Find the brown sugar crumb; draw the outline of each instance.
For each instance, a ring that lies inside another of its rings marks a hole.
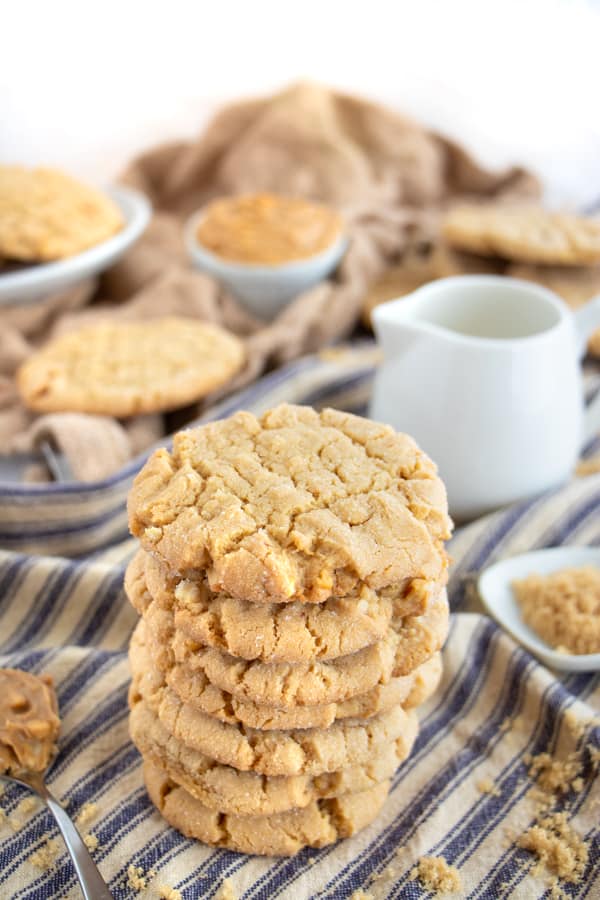
[[[576,467],[575,472],[578,477],[585,477],[600,472],[600,456],[595,456],[584,460],[580,460]],[[598,349],[600,350],[600,344]]]
[[[29,857],[29,861],[36,867],[43,870],[48,870],[52,868],[58,855],[60,845],[58,840],[48,838],[42,846],[32,853]]]
[[[24,816],[28,815],[37,809],[39,805],[39,801],[35,798],[31,796],[25,798],[20,802],[16,808],[15,812],[20,816]]]
[[[127,879],[129,887],[138,892],[145,890],[147,886],[147,878],[142,867],[131,864],[128,868],[127,873]]]
[[[543,874],[546,870],[565,881],[575,884],[580,882],[588,860],[588,849],[584,841],[570,826],[565,812],[557,812],[542,818],[522,835],[517,841],[518,846],[533,853],[539,859],[530,873],[535,876]]]
[[[545,576],[533,574],[512,583],[513,590],[520,606],[523,619],[544,641],[554,648],[560,648],[574,654],[588,654],[600,652],[600,570],[592,566],[566,569]]]
[[[163,900],[182,900],[182,895],[180,891],[167,885],[160,885],[158,889],[158,896]]]
[[[577,753],[571,753],[563,760],[553,758],[549,753],[545,752],[526,759],[529,764],[528,773],[531,779],[535,779],[537,786],[549,794],[561,794],[573,790],[577,790],[577,785],[581,782],[580,775],[582,762]]]
[[[237,896],[233,888],[232,881],[228,878],[224,879],[218,892],[216,896],[217,900],[237,900]]]
[[[443,857],[421,857],[416,867],[412,869],[409,876],[410,880],[420,880],[426,889],[437,894],[446,893],[452,893],[461,891],[463,886],[459,871],[454,867],[448,864]]]
[[[588,721],[580,719],[570,708],[564,714],[564,722],[572,736],[577,740],[583,737],[587,729]]]
[[[95,802],[86,802],[82,807],[78,813],[75,820],[78,827],[83,828],[96,817],[99,808]]]
[[[487,794],[494,796],[501,796],[501,791],[495,784],[491,778],[484,778],[477,782],[476,785],[477,789],[480,793]]]
[[[29,796],[22,799],[15,809],[13,814],[9,820],[9,823],[12,829],[16,832],[23,826],[25,818],[37,809],[39,808],[39,799]]]
[[[90,852],[94,852],[98,848],[99,842],[97,836],[90,833],[84,835],[83,839],[86,846]]]

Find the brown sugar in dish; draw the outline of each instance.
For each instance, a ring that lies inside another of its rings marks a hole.
[[[512,587],[520,607],[523,619],[542,639],[555,649],[575,654],[588,654],[600,652],[600,570],[592,566],[566,569],[547,575],[532,574],[525,578],[513,582]]]
[[[410,880],[419,880],[424,886],[428,890],[438,894],[454,893],[462,891],[463,886],[459,871],[453,866],[449,865],[443,857],[432,857],[424,856],[419,859],[416,867],[412,869],[409,876]]]
[[[298,198],[280,196],[267,193],[258,193],[216,200],[208,206],[197,231],[197,239],[201,245],[219,257],[235,262],[250,264],[276,265],[303,259],[319,254],[332,245],[342,231],[342,219],[333,209]]]

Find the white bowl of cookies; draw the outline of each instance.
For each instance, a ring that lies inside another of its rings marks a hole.
[[[218,199],[193,215],[186,224],[185,239],[189,255],[195,266],[221,282],[250,313],[263,320],[272,319],[294,298],[326,278],[336,269],[346,250],[348,243],[342,219],[334,209],[296,197],[287,197],[266,193],[258,193]]]
[[[149,222],[151,210],[148,200],[137,191],[121,186],[98,190],[56,170],[40,168],[30,169],[18,166],[0,166],[0,307],[39,302],[99,273],[115,263],[140,236]]]

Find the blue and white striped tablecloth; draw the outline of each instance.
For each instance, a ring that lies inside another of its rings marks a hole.
[[[600,898],[600,782],[589,748],[600,749],[600,726],[579,727],[600,714],[600,675],[576,675],[559,678],[543,668],[481,613],[473,589],[473,575],[492,561],[525,550],[558,544],[600,544],[600,475],[574,481],[562,489],[487,517],[458,530],[449,548],[454,560],[449,592],[454,615],[444,655],[445,673],[441,689],[423,710],[420,735],[413,754],[396,775],[389,800],[376,822],[357,837],[320,851],[306,850],[294,859],[269,860],[212,850],[189,841],[167,826],[149,803],[141,780],[140,759],[128,737],[126,696],[129,676],[125,650],[136,619],[122,592],[123,566],[135,547],[127,538],[124,502],[135,466],[100,484],[0,489],[0,563],[0,664],[54,675],[63,723],[59,754],[49,774],[50,787],[74,815],[88,802],[97,804],[97,814],[86,827],[99,841],[94,855],[116,898],[158,898],[161,884],[179,889],[185,900],[217,896],[226,878],[239,898],[350,898],[360,888],[373,897],[414,898],[432,896],[409,874],[420,855],[442,856],[460,870],[464,898],[551,897],[544,877],[531,876],[533,857],[510,838],[530,827],[534,814],[526,756],[547,751],[562,759],[576,751],[581,759],[583,790],[566,792],[557,808],[567,810],[576,831],[588,841],[589,860],[580,884],[560,883],[568,898]],[[284,400],[364,411],[375,363],[375,353],[369,345],[304,359],[264,379],[211,412],[216,417],[241,407],[259,411]],[[79,896],[72,868],[61,844],[53,867],[36,869],[30,856],[54,834],[49,817],[41,808],[23,815],[18,808],[24,793],[9,787],[0,800],[7,821],[0,821],[0,898],[26,900]],[[138,894],[127,882],[131,864],[150,874],[146,890]],[[479,786],[491,778],[494,792],[482,793]]]

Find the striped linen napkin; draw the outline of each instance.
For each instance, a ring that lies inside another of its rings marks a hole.
[[[122,594],[123,569],[135,546],[126,536],[123,502],[134,470],[129,469],[97,485],[0,489],[0,541],[14,550],[0,553],[0,664],[54,675],[63,722],[59,754],[49,773],[49,785],[97,846],[93,853],[116,898],[157,898],[176,888],[184,899],[217,897],[270,898],[433,897],[415,870],[421,857],[442,857],[458,870],[461,886],[454,896],[477,898],[600,897],[600,675],[557,676],[535,662],[481,612],[473,586],[476,573],[496,559],[545,546],[600,543],[600,475],[576,480],[562,489],[494,514],[458,530],[449,547],[454,563],[449,589],[453,613],[451,632],[444,652],[445,674],[438,694],[422,709],[420,735],[411,757],[397,772],[388,802],[375,823],[358,836],[320,851],[306,850],[293,859],[272,860],[213,850],[188,840],[167,826],[151,806],[142,784],[140,758],[128,738],[126,699],[129,675],[125,649],[137,618]],[[25,792],[9,786],[0,801],[0,898],[80,897],[71,864],[45,810],[22,803]],[[363,413],[375,362],[372,347],[366,346],[302,360],[266,378],[212,412],[215,417],[243,407],[258,411],[283,400],[337,406]],[[580,870],[581,880],[550,885],[548,873],[522,845],[537,815],[546,752],[558,763],[552,771],[572,770],[568,785],[548,811],[567,813],[561,820],[586,844],[571,841],[571,855],[557,857],[557,865]],[[71,559],[37,555],[44,551],[80,557]],[[543,770],[535,779],[533,758]]]

